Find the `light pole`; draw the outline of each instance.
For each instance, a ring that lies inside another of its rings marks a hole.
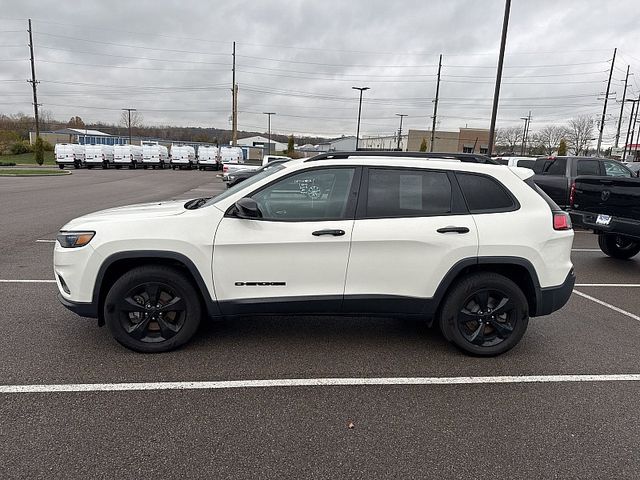
[[[397,114],[395,115],[400,117],[400,121],[398,137],[397,148],[398,151],[401,151],[401,142],[402,128],[403,118],[409,115],[406,114]]]
[[[272,154],[271,153],[271,130],[270,125],[271,123],[270,118],[271,120],[271,115],[275,115],[277,113],[273,112],[264,112],[262,113],[268,116],[268,155]]]
[[[352,87],[352,89],[357,90],[359,90],[360,94],[359,95],[359,102],[358,117],[357,126],[356,143],[355,148],[356,152],[358,150],[359,136],[360,123],[361,113],[361,109],[363,92],[371,88],[369,87]]]

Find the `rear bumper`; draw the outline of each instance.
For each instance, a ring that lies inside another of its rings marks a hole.
[[[554,287],[541,288],[538,296],[535,315],[530,316],[541,316],[550,314],[560,309],[566,304],[572,293],[576,281],[576,277],[573,267],[562,284]]]
[[[82,317],[93,318],[98,318],[98,310],[97,306],[93,303],[74,302],[66,299],[58,292],[58,299],[62,305],[74,313]]]
[[[640,221],[627,218],[622,218],[613,216],[608,226],[596,225],[597,214],[593,213],[571,210],[570,214],[573,225],[579,227],[592,230],[598,233],[609,233],[623,235],[633,237],[640,238]]]

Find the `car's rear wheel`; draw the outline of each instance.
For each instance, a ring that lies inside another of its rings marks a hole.
[[[173,268],[161,266],[142,266],[127,272],[114,283],[105,298],[104,311],[105,322],[114,338],[122,345],[135,351],[147,353],[165,352],[174,349],[190,340],[198,328],[201,317],[201,304],[194,285],[182,272]]]
[[[511,280],[499,274],[482,272],[470,275],[454,285],[445,299],[441,309],[440,326],[445,337],[465,352],[480,356],[494,356],[506,352],[517,344],[525,333],[529,319],[527,299],[520,288]]]
[[[64,165],[63,164],[59,164],[58,166],[60,170],[61,168],[61,170],[64,169]]]
[[[598,234],[598,242],[601,250],[608,256],[619,259],[627,259],[631,258],[640,252],[640,242],[624,236],[612,234]]]

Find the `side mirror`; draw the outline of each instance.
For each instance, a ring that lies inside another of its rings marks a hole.
[[[235,204],[236,212],[236,216],[240,218],[250,219],[253,218],[261,218],[262,214],[259,209],[257,202],[254,199],[247,197],[238,200]]]

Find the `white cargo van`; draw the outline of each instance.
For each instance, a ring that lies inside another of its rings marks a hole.
[[[117,169],[119,169],[123,166],[127,166],[131,169],[135,169],[137,165],[142,163],[142,147],[135,145],[116,145],[114,148],[114,164]]]
[[[56,162],[60,169],[63,169],[65,165],[72,165],[76,168],[80,168],[84,164],[85,154],[84,146],[77,144],[60,143],[55,145],[54,150]]]
[[[245,163],[244,155],[241,147],[233,147],[227,146],[228,147],[224,147],[220,147],[220,156],[222,164],[232,162]]]
[[[179,169],[184,167],[190,170],[195,162],[195,149],[191,146],[179,144],[171,144],[171,159],[170,161],[172,169],[180,168]]]
[[[113,164],[114,155],[113,150],[113,146],[109,145],[88,144],[84,146],[85,156],[85,166],[89,169],[96,167],[101,167],[106,170],[109,166]]]
[[[142,147],[143,154],[142,163],[144,169],[147,169],[150,165],[153,169],[158,168],[163,169],[169,158],[167,147],[157,144],[143,144]]]
[[[263,158],[262,165],[264,166],[271,162],[278,160],[278,161],[283,160],[291,160],[291,157],[275,155],[265,155]]]
[[[220,159],[219,146],[199,146],[198,149],[198,160],[197,162],[199,170],[205,170],[208,168],[215,170],[219,170]]]

